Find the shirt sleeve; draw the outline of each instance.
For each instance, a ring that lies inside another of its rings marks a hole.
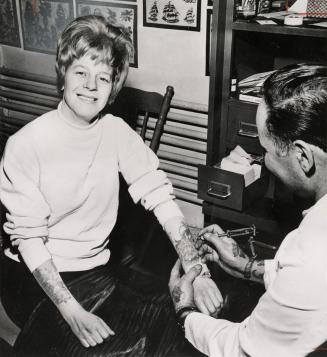
[[[158,169],[159,165],[159,159],[147,145],[143,141],[139,135],[126,124],[122,121],[120,130],[122,131],[118,145],[119,149],[119,164],[120,170],[129,187],[129,192],[132,198],[135,203],[140,202],[146,210],[152,210],[162,226],[171,218],[177,216],[184,217],[178,206],[174,201],[175,197],[173,193],[173,187],[165,172]]]
[[[192,313],[186,319],[185,323],[186,337],[194,346],[207,355],[217,357],[233,357],[256,356],[274,357],[279,356],[284,357],[297,357],[306,355],[326,340],[327,302],[327,291],[325,279],[326,267],[324,261],[320,263],[314,261],[303,265],[303,259],[286,254],[281,257],[274,281],[270,283],[267,291],[261,298],[250,316],[241,323],[235,323],[221,319],[215,319],[199,313]],[[321,263],[322,267],[316,265]]]
[[[39,266],[45,261],[52,258],[44,243],[48,235],[48,217],[50,213],[50,209],[38,187],[39,173],[39,167],[37,157],[34,152],[32,146],[25,137],[17,133],[8,140],[0,166],[0,198],[2,203],[8,212],[6,215],[7,220],[4,225],[5,232],[10,235],[11,245],[17,247],[28,268],[32,271]]]

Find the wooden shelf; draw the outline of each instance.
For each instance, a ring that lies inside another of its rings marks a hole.
[[[248,22],[238,20],[232,23],[232,30],[242,31],[255,32],[276,34],[287,35],[302,36],[327,38],[327,29],[320,28],[306,27],[293,27],[281,25],[261,25],[256,23]]]
[[[307,62],[322,63],[326,62],[327,29],[314,26],[305,18],[303,26],[297,27],[286,26],[280,21],[275,25],[261,25],[254,21],[238,20],[234,21],[234,0],[214,0],[213,5],[211,46],[210,57],[210,81],[208,115],[207,153],[206,166],[211,167],[221,160],[232,149],[237,145],[242,146],[247,152],[260,155],[262,151],[258,137],[253,134],[256,121],[256,110],[258,104],[240,100],[236,97],[236,93],[231,93],[232,78],[243,79],[254,73],[270,71],[288,64]],[[294,205],[288,191],[281,183],[277,188],[272,184],[269,193],[265,197],[251,204],[247,201],[244,206],[248,208],[240,212],[230,208],[222,207],[218,202],[214,202],[207,199],[203,202],[203,210],[206,224],[225,222],[227,227],[231,226],[256,224],[259,230],[265,233],[284,238],[286,233],[298,226],[301,216],[300,207]],[[200,178],[205,187],[208,182],[206,178]],[[285,197],[280,196],[285,189]]]

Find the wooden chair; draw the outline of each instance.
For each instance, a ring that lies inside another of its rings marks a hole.
[[[120,180],[119,211],[116,225],[110,236],[110,241],[109,245],[112,255],[111,259],[115,262],[140,267],[154,232],[162,230],[152,212],[146,212],[140,204],[135,205],[129,195],[127,185],[121,175]],[[173,87],[168,86],[164,96],[158,93],[144,91],[139,89],[128,87],[123,88],[112,105],[107,109],[111,113],[121,117],[135,130],[139,131],[142,138],[146,141],[150,141],[150,148],[157,153],[172,98],[174,94]],[[149,123],[149,117],[157,119],[154,129],[153,128],[153,123]],[[152,134],[149,129],[153,129]]]

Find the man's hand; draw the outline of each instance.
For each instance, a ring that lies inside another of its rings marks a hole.
[[[197,276],[201,273],[202,267],[200,264],[196,265],[189,270],[187,274],[181,276],[181,272],[182,266],[180,260],[178,259],[175,264],[171,272],[169,283],[169,288],[173,303],[176,311],[180,310],[182,307],[191,306],[195,306],[194,297],[193,282]]]
[[[216,317],[222,308],[223,303],[223,299],[221,294],[218,288],[212,279],[208,277],[203,276],[199,276],[193,281],[194,295],[194,300],[197,307],[202,313]]]
[[[212,225],[202,229],[199,233],[199,239],[196,246],[198,247],[200,254],[205,262],[210,261],[218,263],[223,270],[236,277],[244,278],[245,267],[249,261],[249,258],[232,238],[226,237],[218,237],[218,235],[225,232],[217,225]],[[209,245],[205,243],[201,243],[201,239],[205,240]]]
[[[169,283],[169,287],[174,304],[177,310],[185,306],[196,306],[201,312],[209,315],[216,316],[221,309],[223,300],[221,294],[213,280],[207,277],[199,276],[202,268],[201,265],[196,265],[189,270],[188,273],[181,277],[182,266],[180,260],[178,260],[172,270]]]
[[[73,332],[80,341],[83,346],[86,347],[95,346],[103,342],[103,340],[107,338],[111,335],[116,334],[110,328],[102,319],[91,313],[87,311],[74,299],[70,299],[69,301],[61,303],[58,307],[61,314],[71,328]]]

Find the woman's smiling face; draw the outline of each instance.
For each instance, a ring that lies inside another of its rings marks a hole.
[[[64,91],[64,97],[63,108],[68,119],[80,125],[87,125],[95,119],[107,103],[112,90],[112,68],[106,64],[101,62],[97,63],[96,60],[91,59],[90,55],[87,54],[82,57],[74,60],[72,64],[68,68],[65,74]]]

